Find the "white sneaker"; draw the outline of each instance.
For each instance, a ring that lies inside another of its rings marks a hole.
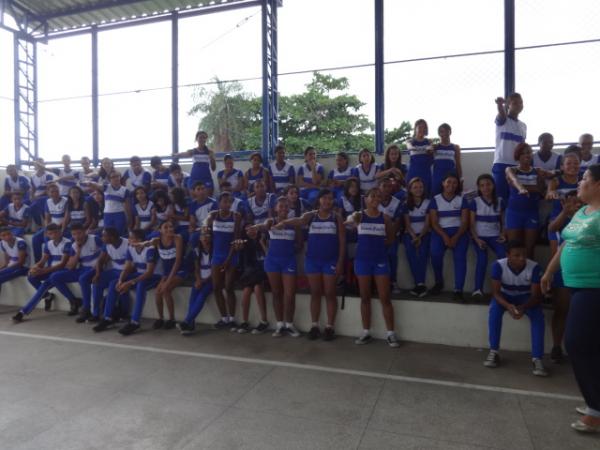
[[[533,368],[533,372],[532,370],[533,375],[541,377],[547,377],[548,373],[544,367],[542,360],[539,358],[535,358],[532,360]]]
[[[482,298],[484,295],[482,291],[478,289],[473,292],[471,296],[474,298]]]
[[[400,343],[398,339],[396,334],[395,333],[388,336],[387,336],[386,340],[389,346],[393,348],[396,348],[400,346]]]
[[[300,336],[301,334],[294,326],[293,324],[289,325],[290,326],[285,327],[285,331],[292,337],[296,338]]]
[[[397,294],[401,293],[402,292],[401,288],[396,284],[398,283],[393,283],[392,286],[392,293]]]
[[[498,352],[494,351],[490,351],[487,356],[483,364],[485,367],[492,368],[497,368],[500,363],[500,358]]]
[[[280,337],[283,335],[285,328],[284,326],[278,326],[272,334],[273,337]]]

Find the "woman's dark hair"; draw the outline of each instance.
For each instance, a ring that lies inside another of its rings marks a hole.
[[[344,182],[343,193],[346,198],[352,205],[355,211],[360,211],[362,207],[360,192],[360,183],[358,178],[354,177],[348,177]],[[352,184],[356,184],[357,188],[357,193],[355,196],[351,196],[349,190]]]
[[[278,152],[279,151],[284,151],[284,153],[286,149],[284,145],[282,144],[277,144],[274,150],[274,154]]]
[[[69,190],[69,194],[67,198],[67,202],[68,206],[70,209],[74,208],[73,200],[70,195],[71,191],[74,190],[78,191],[79,195],[79,207],[82,208],[84,203],[84,199],[85,195],[82,189],[78,186],[72,186]]]
[[[223,160],[223,161],[230,160],[234,160],[233,156],[230,154],[228,153],[224,155]],[[252,154],[250,158],[251,160],[252,156]]]
[[[495,181],[492,175],[486,173],[478,176],[476,183],[478,194],[479,196],[483,196],[479,188],[479,184],[481,180],[482,181],[486,180],[491,182],[493,186],[492,193],[492,202],[494,209],[496,209],[498,205],[498,197],[497,197]]]
[[[566,149],[565,148],[564,155],[572,154],[576,154],[579,158],[581,161],[582,157],[582,148],[578,145],[574,144],[570,144]]]
[[[317,196],[317,201],[318,201],[323,197],[326,195],[333,195],[333,191],[328,188],[321,188],[318,193]]]
[[[144,230],[138,229],[132,229],[130,233],[137,239],[141,240],[142,242],[145,238],[146,234]]]
[[[260,152],[254,152],[250,155],[249,159],[251,162],[253,158],[258,157],[261,163],[263,162],[263,160],[262,156]]]
[[[300,217],[302,210],[302,203],[299,195],[298,194],[298,197],[295,203],[296,204],[290,205],[292,210],[294,210],[295,216],[296,217]],[[298,193],[299,194],[299,189],[296,185],[289,185],[285,187],[283,191],[283,195],[287,196],[290,190],[295,189]]]
[[[100,165],[100,168],[98,172],[99,178],[104,179],[108,178],[110,172],[114,171],[114,165],[111,160],[111,163],[112,167],[109,173],[102,165]]]
[[[425,198],[426,194],[425,185],[423,181],[420,177],[412,177],[407,186],[407,191],[406,204],[409,211],[412,211],[416,206],[416,201],[412,193],[411,194],[411,189],[412,185],[418,182],[422,183],[424,189],[423,194],[423,198]]]
[[[80,223],[76,222],[78,223],[73,223],[70,227],[71,232],[74,231],[84,231],[85,229],[82,223]]]
[[[306,156],[307,155],[309,151],[315,150],[315,147],[311,146],[309,146],[305,148],[304,153],[305,158]]]
[[[442,186],[445,181],[449,178],[453,178],[457,180],[458,184],[457,188],[455,192],[456,195],[461,195],[462,193],[462,187],[459,176],[458,175],[455,171],[450,171],[443,177],[442,182]],[[443,187],[442,190],[443,192]]]
[[[515,147],[513,155],[515,161],[519,161],[519,160],[522,155],[527,149],[531,150],[531,146],[525,142],[521,142]]]
[[[187,203],[184,189],[180,188],[173,188],[171,192],[172,199],[174,204],[178,206],[183,210],[187,207]]]
[[[516,240],[511,240],[506,243],[505,248],[507,254],[511,252],[512,250],[517,249],[525,249],[525,245],[522,241]]]
[[[105,234],[111,238],[116,240],[117,239],[120,237],[119,232],[116,228],[112,227],[107,227],[103,230]]]
[[[172,163],[169,167],[169,172],[181,171],[182,170],[180,165],[177,163]]]
[[[155,166],[158,166],[162,165],[162,160],[159,156],[155,156],[150,159],[150,166],[153,168],[155,168]]]
[[[54,223],[51,223],[46,226],[46,231],[57,231],[61,230],[61,228],[58,224]]]
[[[135,203],[137,203],[137,192],[141,190],[142,191],[147,194],[147,193],[146,189],[142,186],[139,186],[135,188],[133,192],[133,198]]]
[[[349,157],[347,153],[344,151],[339,151],[336,156],[340,157],[347,161],[347,162],[349,161]]]
[[[389,169],[393,167],[400,169],[402,169],[401,158],[401,151],[398,145],[394,144],[388,146],[385,152],[384,157],[384,168],[385,170]],[[399,155],[398,161],[396,163],[392,164],[389,155],[392,150],[394,150],[398,151]]]
[[[229,192],[228,191],[224,191],[219,194],[218,200],[219,202],[225,198],[227,197],[231,199],[233,199],[233,195]]]
[[[371,152],[368,148],[363,148],[359,151],[358,156],[359,164],[362,164],[360,160],[362,155],[362,154],[367,153],[370,155],[370,162],[371,166],[374,162],[375,164],[375,158]]]
[[[130,164],[137,163],[137,162],[141,163],[141,158],[138,156],[132,156],[129,161]]]
[[[160,199],[164,200],[166,206],[170,204],[170,201],[167,193],[163,190],[158,190],[153,193],[152,198],[153,203],[158,207],[158,200]]]
[[[424,125],[425,127],[425,136],[429,135],[428,134],[428,126],[427,122],[423,119],[419,119],[415,122],[413,132],[413,138],[417,137],[416,136],[416,131],[419,125]]]
[[[591,176],[594,181],[600,181],[600,164],[593,164],[589,166],[588,165],[587,172],[588,170]]]
[[[450,125],[446,123],[442,123],[438,128],[438,135],[440,131],[440,130],[444,129],[451,133],[452,129]]]
[[[208,137],[208,133],[202,130],[200,130],[196,132],[195,137],[195,141],[197,141],[200,135],[204,134],[205,135]]]

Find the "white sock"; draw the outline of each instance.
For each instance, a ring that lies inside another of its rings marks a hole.
[[[235,317],[231,316],[228,316],[228,322],[235,322]]]
[[[387,333],[387,337],[395,335],[395,331],[393,330],[388,330]]]
[[[283,328],[284,326],[284,322],[278,321],[277,324],[277,328]]]
[[[363,329],[362,335],[365,336],[370,335],[370,330],[368,329]]]
[[[293,327],[293,323],[289,322],[285,322],[285,324],[286,328],[290,328]]]
[[[229,321],[229,320],[227,316],[222,316],[221,320],[225,323],[228,323]]]

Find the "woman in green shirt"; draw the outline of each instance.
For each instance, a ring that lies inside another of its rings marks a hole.
[[[577,212],[562,232],[563,243],[551,261],[548,268],[541,281],[542,288],[546,293],[550,290],[554,274],[560,269],[566,286],[572,289],[571,302],[565,334],[565,346],[570,358],[578,385],[587,405],[576,409],[583,416],[571,425],[575,430],[583,432],[600,432],[600,164],[594,164],[587,169],[578,188],[578,196],[586,205]]]

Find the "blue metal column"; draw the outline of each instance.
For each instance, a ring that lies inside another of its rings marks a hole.
[[[92,156],[92,162],[95,167],[99,165],[99,107],[98,92],[99,94],[98,85],[98,31],[96,26],[93,26],[91,32],[91,36],[92,80]]]
[[[179,111],[178,102],[178,27],[178,12],[176,11],[172,13],[172,19],[171,26],[172,30],[171,40],[172,38],[171,47],[171,57],[172,80],[171,84],[172,102],[172,152],[177,154],[179,146],[179,126],[178,115]]]
[[[14,77],[13,86],[14,116],[14,162],[18,169],[21,167],[20,142],[21,127],[20,124],[20,108],[19,101],[20,103],[19,81],[19,48],[17,35],[14,33],[13,40],[13,73]]]
[[[39,144],[38,111],[38,66],[37,53],[38,43],[34,41],[33,46],[33,76],[34,80],[33,87],[33,121],[34,127],[33,142],[34,154],[36,160],[39,156]]]
[[[384,132],[385,128],[384,117],[385,110],[384,97],[384,9],[384,0],[375,0],[375,150],[377,154],[384,154],[385,139]]]
[[[504,11],[505,19],[504,23],[505,37],[505,47],[504,51],[505,61],[505,97],[516,91],[515,90],[515,0],[504,0]]]
[[[278,4],[277,0],[262,0],[262,55],[263,61],[262,79],[263,83],[262,90],[262,151],[263,163],[267,164],[272,157],[274,148],[277,144],[278,138],[277,64],[277,8]]]

